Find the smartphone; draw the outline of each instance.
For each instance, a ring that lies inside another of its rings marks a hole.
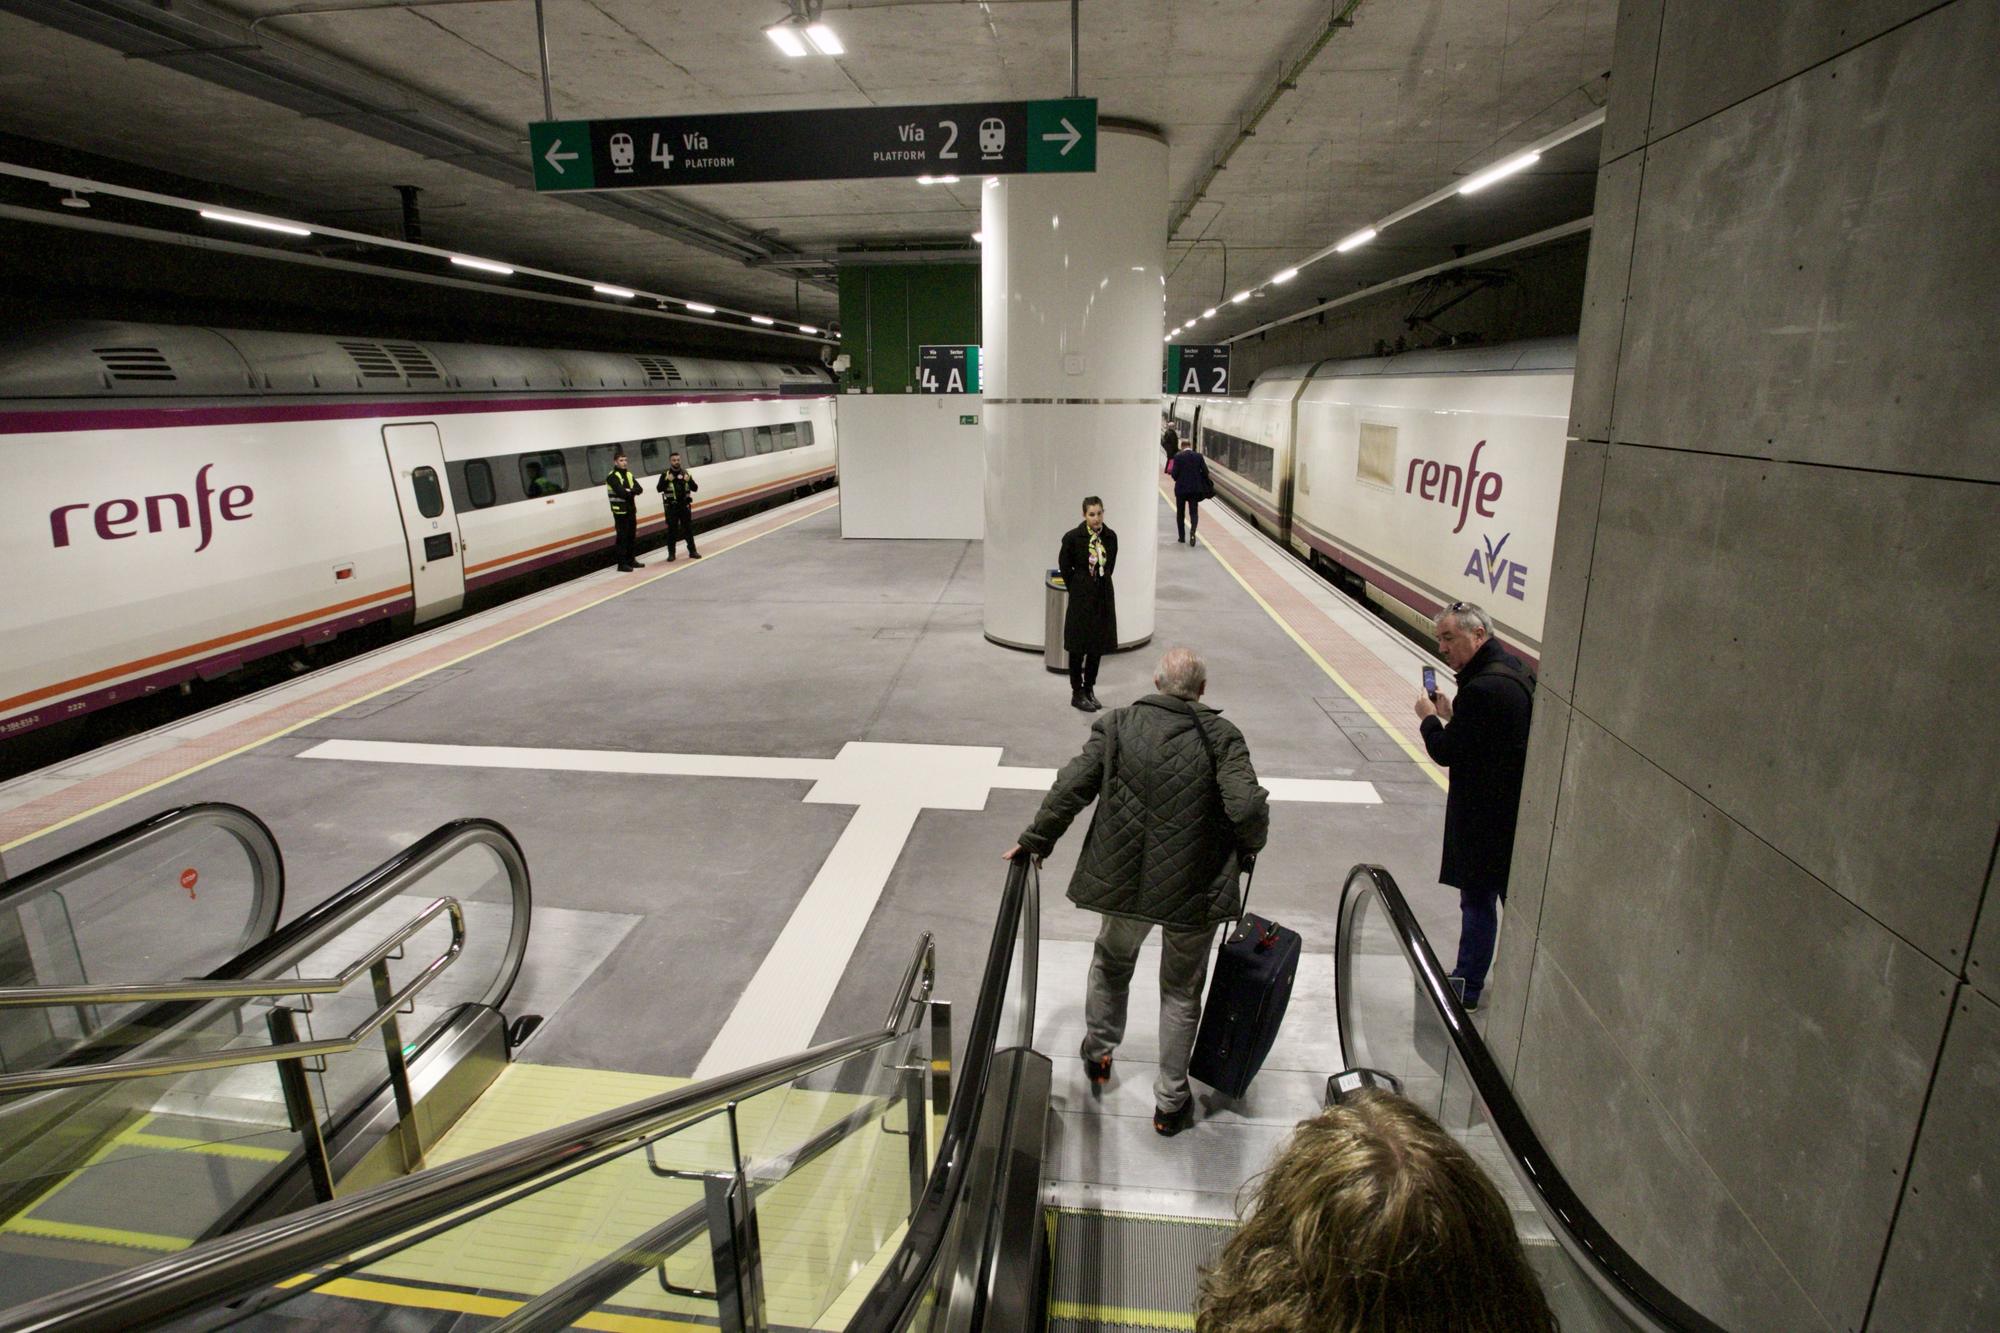
[[[1426,694],[1435,701],[1437,695],[1436,676],[1434,667],[1424,666],[1422,670],[1423,687]]]

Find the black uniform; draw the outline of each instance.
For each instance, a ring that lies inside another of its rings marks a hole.
[[[611,470],[605,481],[616,533],[617,568],[621,571],[630,571],[642,567],[636,559],[636,497],[641,492],[635,477],[629,468]]]
[[[699,485],[686,469],[677,472],[670,469],[661,475],[656,489],[662,494],[665,513],[669,560],[676,559],[676,544],[684,539],[692,558],[700,558],[695,546],[691,514],[692,497]]]

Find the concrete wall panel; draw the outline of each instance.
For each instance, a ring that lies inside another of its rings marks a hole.
[[[1828,1317],[1850,1328],[1862,1319],[1954,987],[1951,975],[1580,713],[1572,727],[1540,929],[1540,954],[1557,962],[1626,1060],[1643,1074],[1652,1095]]]
[[[1961,992],[1910,1173],[1907,1193],[1883,1270],[1881,1288],[1868,1328],[1899,1333],[1958,1333],[1962,1330],[2000,1327],[2000,1137],[1992,1129],[1993,1108],[2000,1099],[2000,1008],[1967,988]]]
[[[1567,701],[1573,694],[1578,652],[1596,538],[1600,500],[1608,448],[1602,443],[1572,440],[1567,445],[1559,500],[1537,695],[1555,694]]]
[[[1889,28],[1934,6],[1938,0],[1735,0],[1719,5],[1703,0],[1670,0],[1657,52],[1657,75],[1652,88],[1651,126],[1653,138],[1659,139],[1884,33]]]
[[[1980,917],[1975,929],[1966,972],[1969,983],[1988,999],[2000,1004],[2000,899],[2000,867],[1989,870]]]
[[[1611,90],[1601,145],[1600,163],[1608,164],[1645,146],[1650,116],[1664,0],[1623,0],[1619,7],[1613,47]]]
[[[1576,368],[1568,434],[1582,440],[1609,440],[1613,413],[1613,391],[1618,376],[1620,346],[1623,334],[1634,231],[1640,202],[1643,155],[1635,153],[1600,169],[1594,207],[1591,245],[1584,287]]]
[[[1515,1083],[1555,1161],[1607,1229],[1668,1288],[1726,1328],[1745,1330],[1830,1330],[1835,1327],[1819,1311],[1736,1205],[1623,1056],[1560,967],[1543,954],[1536,963]]]
[[[1969,663],[1950,628],[1956,607],[1984,604],[2000,593],[2000,543],[1992,487],[1614,445],[1608,457],[1577,671],[1576,706],[1803,867],[1956,972],[1971,928],[2000,813],[1992,756],[2000,750],[2000,713],[1963,705]]]
[[[1962,0],[1648,149],[1611,438],[1651,445],[2000,481],[2000,394],[2000,304],[1968,288],[1968,276],[1994,272],[2000,252],[2000,99],[1970,92],[1994,87],[2000,43],[2000,4]],[[1733,49],[1768,60],[1766,43],[1725,36],[1740,21],[1784,32],[1786,3],[1706,7],[1707,23],[1676,23],[1669,5],[1666,41],[1702,31],[1703,53]]]
[[[1556,817],[1558,790],[1572,714],[1566,702],[1549,690],[1538,690],[1531,728],[1527,764],[1501,936],[1496,953],[1492,984],[1488,987],[1483,1032],[1503,1071],[1511,1071],[1521,1034]]]

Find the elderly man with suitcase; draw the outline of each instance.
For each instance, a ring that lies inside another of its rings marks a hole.
[[[1267,841],[1268,793],[1259,785],[1242,732],[1200,700],[1206,685],[1205,665],[1192,650],[1175,647],[1162,658],[1154,679],[1157,692],[1095,718],[1084,751],[1062,769],[1031,824],[1006,856],[1045,856],[1087,804],[1098,802],[1068,893],[1071,902],[1103,916],[1090,969],[1082,1056],[1090,1082],[1100,1087],[1110,1079],[1114,1051],[1124,1035],[1129,987],[1141,946],[1154,926],[1162,927],[1159,1072],[1154,1087],[1156,1132],[1171,1136],[1188,1127],[1194,1116],[1187,1071],[1196,1036],[1214,928],[1240,913],[1239,871]]]

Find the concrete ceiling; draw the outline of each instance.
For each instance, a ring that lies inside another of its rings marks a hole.
[[[538,197],[528,185],[525,124],[543,116],[532,2],[506,0],[0,0],[0,130],[290,204],[295,217],[395,236],[399,185],[421,186],[426,240],[436,245],[748,310],[830,324],[835,296],[781,261],[866,245],[964,248],[978,223],[978,178],[954,187],[887,181],[713,187],[636,196]],[[1082,0],[1080,89],[1108,115],[1158,124],[1171,145],[1169,325],[1603,104],[1617,0]],[[1069,4],[1056,0],[826,0],[823,13],[849,49],[843,58],[784,59],[760,32],[790,8],[764,0],[545,0],[557,118],[1049,97],[1068,92]],[[1595,138],[1476,198],[1451,201],[1389,231],[1374,245],[1313,267],[1301,281],[1203,324],[1202,339],[1219,338],[1328,297],[1588,213],[1594,184]],[[1254,135],[1239,134],[1262,106]]]

